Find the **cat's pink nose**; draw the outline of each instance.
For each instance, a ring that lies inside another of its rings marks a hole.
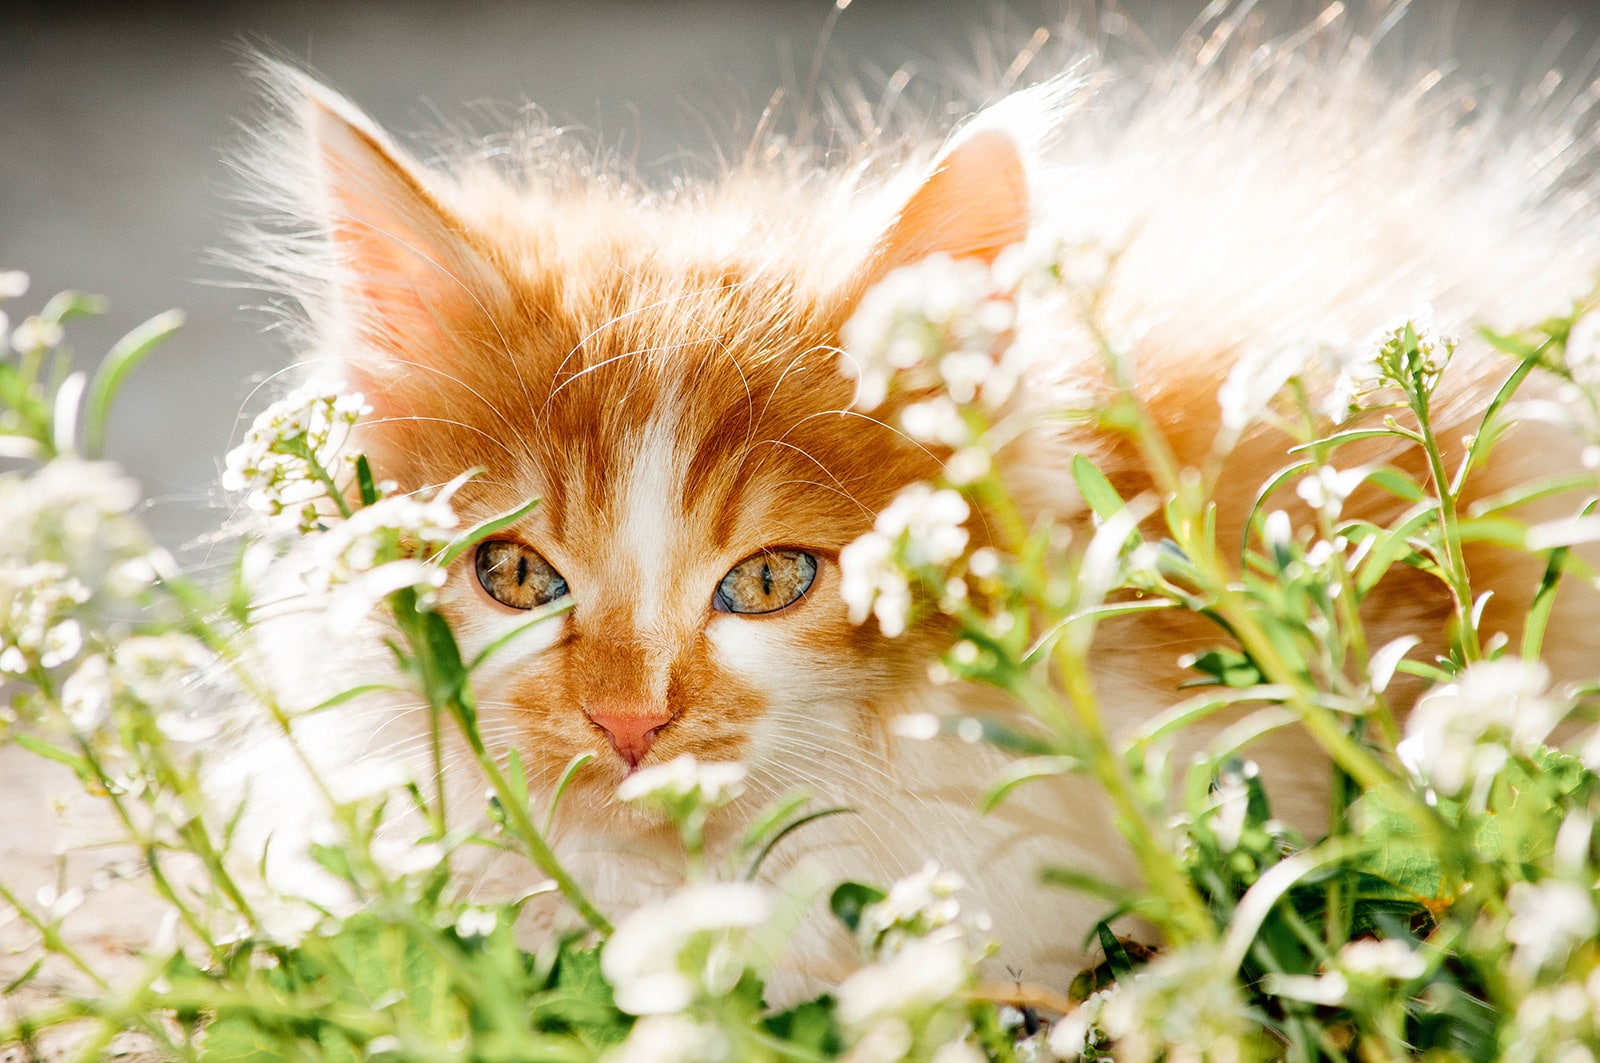
[[[635,768],[651,748],[659,731],[672,721],[673,714],[665,710],[634,712],[606,710],[588,713],[589,719],[604,731],[612,746],[630,768]]]

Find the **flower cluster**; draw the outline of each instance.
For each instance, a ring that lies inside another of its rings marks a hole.
[[[614,988],[617,1006],[628,1013],[642,1016],[680,1012],[697,1001],[727,995],[750,967],[762,962],[752,931],[766,923],[773,910],[773,897],[767,888],[745,882],[702,882],[686,886],[663,901],[636,910],[620,921],[603,948],[601,969]]]
[[[841,371],[859,381],[855,405],[868,412],[881,406],[892,390],[914,391],[935,386],[959,406],[978,400],[991,409],[998,409],[1013,392],[1022,368],[1005,360],[1015,325],[1014,291],[997,289],[995,272],[981,262],[939,254],[894,271],[866,293],[843,332],[846,353],[841,360]]]
[[[1247,1058],[1243,1035],[1248,1019],[1235,977],[1218,962],[1219,954],[1205,947],[1195,946],[1168,952],[1119,982],[1096,1003],[1087,1002],[1060,1024],[1067,1028],[1052,1033],[1051,1046],[1063,1060],[1098,1057],[1100,1046],[1114,1040],[1117,1060],[1144,1063],[1159,1059],[1172,1063],[1196,1063]]]
[[[1563,968],[1573,948],[1593,941],[1600,928],[1600,914],[1596,908],[1593,888],[1553,877],[1540,882],[1516,882],[1507,891],[1506,902],[1510,917],[1505,930],[1506,939],[1513,945],[1510,964],[1512,971],[1526,978],[1534,978],[1547,968]]]
[[[961,995],[975,980],[976,964],[988,946],[974,944],[974,936],[987,933],[991,925],[986,915],[966,916],[956,895],[964,886],[962,878],[930,861],[919,872],[895,882],[885,896],[862,909],[855,930],[863,952],[874,960],[840,984],[838,1018],[854,1045],[850,1059],[896,1061],[909,1057],[919,1047],[934,1058],[967,1058],[974,1051],[966,1045],[967,1028]]]
[[[704,1023],[678,1013],[644,1015],[637,1020],[623,1042],[603,1057],[605,1063],[730,1063],[734,1058],[726,1036],[717,1026]]]
[[[459,519],[450,503],[450,487],[428,497],[393,495],[357,509],[346,519],[328,521],[309,537],[305,550],[296,555],[296,567],[303,585],[315,595],[334,595],[329,618],[336,625],[357,621],[388,595],[409,588],[417,593],[420,604],[430,605],[446,578],[445,570],[429,559],[452,540]]]
[[[274,402],[255,419],[243,442],[228,453],[221,485],[228,491],[247,491],[247,505],[273,517],[293,510],[303,534],[315,528],[322,518],[319,501],[344,494],[357,457],[345,450],[353,425],[372,409],[359,393],[344,393],[335,388],[313,383],[302,386],[280,401]]]
[[[928,569],[940,569],[963,556],[970,536],[963,524],[971,513],[966,501],[955,489],[935,489],[919,482],[902,490],[892,503],[876,517],[873,531],[847,545],[840,555],[841,591],[853,623],[863,623],[870,614],[876,618],[884,635],[892,638],[904,633],[910,619],[912,578]]]
[[[1121,992],[1120,983],[1113,982],[1109,987],[1095,991],[1073,1010],[1059,1019],[1051,1028],[1048,1044],[1051,1051],[1057,1059],[1064,1061],[1093,1060],[1100,1057],[1109,1044],[1110,1036],[1104,1027],[1104,1013]]]
[[[919,1046],[925,1051],[965,1039],[965,1016],[959,995],[974,982],[973,957],[959,934],[938,934],[904,942],[893,954],[850,975],[839,987],[837,1017],[854,1047],[847,1059],[892,1063],[911,1057]]]
[[[1521,999],[1510,1024],[1502,1058],[1517,1060],[1548,1060],[1577,1063],[1592,1063],[1597,1057],[1595,1046],[1600,1043],[1600,966],[1582,980],[1574,979],[1530,991]]]
[[[81,611],[98,595],[112,602],[136,597],[171,566],[167,554],[156,548],[129,514],[139,498],[139,488],[110,464],[60,457],[31,473],[0,475],[0,671],[16,674],[65,666],[77,658],[86,643]]]
[[[0,673],[24,674],[34,668],[53,669],[75,658],[82,647],[82,632],[78,621],[71,616],[72,611],[91,597],[88,588],[70,576],[67,566],[54,562],[37,562],[30,564],[14,559],[0,560]]]
[[[741,764],[729,762],[700,762],[691,754],[683,754],[668,762],[631,773],[617,788],[619,800],[654,807],[674,818],[690,807],[709,810],[723,806],[743,794],[746,770]]]
[[[934,933],[959,924],[962,908],[956,894],[966,885],[960,876],[930,860],[919,872],[895,882],[886,896],[863,910],[857,928],[857,936],[865,954],[876,957],[891,956],[911,940],[925,938]]]
[[[215,714],[206,712],[185,695],[188,686],[212,660],[212,654],[194,638],[175,632],[126,638],[106,654],[96,653],[85,658],[62,686],[61,704],[71,726],[80,734],[91,735],[111,722],[114,706],[133,702],[151,714],[162,732],[175,741],[192,742],[213,736],[221,722]]]
[[[1548,692],[1549,673],[1541,662],[1512,657],[1472,663],[1455,681],[1435,688],[1421,699],[1406,722],[1406,736],[1395,749],[1411,774],[1439,796],[1456,797],[1469,793],[1477,800],[1512,756],[1530,757],[1567,713],[1566,703]]]

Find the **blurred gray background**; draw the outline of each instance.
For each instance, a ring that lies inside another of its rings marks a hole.
[[[59,288],[74,287],[108,296],[110,313],[68,333],[81,358],[91,362],[123,331],[169,306],[187,311],[187,326],[137,371],[111,424],[109,451],[143,481],[153,501],[147,519],[169,546],[191,542],[221,519],[212,487],[222,454],[263,401],[250,388],[289,357],[247,306],[261,297],[223,284],[231,276],[206,256],[225,239],[231,179],[223,158],[254,102],[240,67],[246,48],[259,45],[313,67],[404,140],[462,118],[486,132],[485,103],[511,116],[524,101],[538,103],[557,123],[581,126],[625,151],[658,180],[738,140],[775,88],[805,84],[834,6],[831,0],[559,3],[295,0],[283,3],[125,3],[101,6],[0,3],[0,268],[23,269],[34,278],[29,296],[7,307],[14,321]],[[999,57],[1002,65],[1037,27],[1090,26],[1115,7],[1060,0],[855,0],[837,19],[821,64],[826,80],[856,79],[874,96],[891,73],[904,67],[935,94]],[[1391,51],[1427,62],[1458,57],[1461,75],[1490,95],[1513,94],[1554,66],[1595,76],[1600,7],[1594,0],[1417,1]],[[1156,48],[1171,49],[1202,3],[1133,1],[1121,6]],[[1262,8],[1318,9],[1294,0],[1263,0]]]

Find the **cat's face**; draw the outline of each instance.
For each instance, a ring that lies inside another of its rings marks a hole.
[[[935,474],[941,456],[850,408],[855,385],[840,371],[839,331],[863,285],[883,270],[936,249],[985,255],[1017,237],[1019,221],[968,209],[979,230],[945,223],[944,199],[969,197],[973,180],[993,199],[996,173],[1021,189],[1015,154],[991,143],[970,154],[985,172],[969,178],[950,154],[879,237],[851,260],[819,266],[805,235],[754,212],[742,234],[721,205],[652,206],[618,196],[555,198],[514,191],[498,177],[431,186],[347,106],[313,89],[304,106],[329,240],[340,272],[335,305],[345,324],[333,353],[376,410],[359,437],[378,474],[409,490],[445,483],[470,467],[484,470],[455,496],[465,525],[539,498],[537,509],[457,561],[441,603],[469,654],[527,623],[530,609],[570,599],[571,608],[512,639],[474,677],[486,739],[493,748],[517,747],[535,779],[551,783],[577,753],[598,754],[579,781],[597,808],[626,772],[688,752],[707,760],[746,760],[758,791],[781,791],[827,769],[841,747],[860,742],[925,674],[925,639],[884,639],[875,625],[851,625],[838,591],[838,554],[906,484]]]
[[[607,792],[628,769],[691,752],[702,759],[768,761],[772,752],[804,750],[822,730],[841,742],[865,706],[906,684],[921,665],[871,627],[851,625],[838,592],[837,552],[865,530],[900,485],[933,472],[932,459],[881,423],[848,411],[852,389],[837,370],[835,312],[760,277],[661,269],[644,249],[632,263],[585,254],[552,265],[568,290],[590,294],[528,316],[508,306],[495,314],[499,328],[477,333],[475,354],[428,378],[401,408],[384,405],[363,438],[379,471],[408,489],[446,481],[468,466],[485,470],[455,497],[469,525],[537,496],[536,511],[457,562],[443,608],[469,649],[527,622],[528,609],[570,597],[572,608],[507,646],[478,674],[476,692],[493,740],[516,744],[534,770],[551,779],[579,751],[601,754],[582,777]]]

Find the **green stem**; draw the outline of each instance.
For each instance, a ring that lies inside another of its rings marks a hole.
[[[0,880],[0,900],[4,900],[21,918],[40,935],[47,951],[62,956],[92,980],[103,990],[109,990],[109,983],[88,964],[79,953],[68,944],[53,925],[44,921]]]
[[[1412,410],[1417,420],[1440,508],[1441,533],[1445,554],[1444,577],[1451,592],[1463,663],[1470,663],[1481,658],[1481,648],[1476,627],[1472,620],[1471,590],[1459,530],[1458,497],[1445,468],[1430,418],[1426,394],[1412,392],[1410,396]]]

